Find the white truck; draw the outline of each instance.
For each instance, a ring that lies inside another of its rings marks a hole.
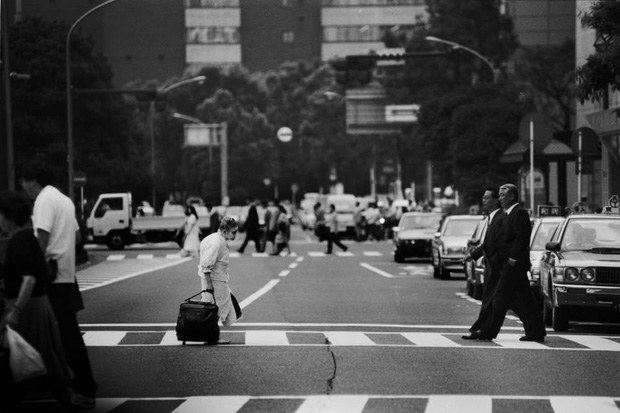
[[[135,213],[132,203],[132,195],[128,193],[106,193],[99,196],[87,220],[88,236],[90,242],[105,244],[112,250],[119,250],[131,243],[158,242],[174,241],[176,231],[184,224],[185,216],[141,216]],[[202,230],[209,229],[209,217],[199,213],[198,225]]]

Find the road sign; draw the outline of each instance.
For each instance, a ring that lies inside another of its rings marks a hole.
[[[412,123],[417,122],[420,108],[420,104],[409,104],[407,105],[387,105],[385,108],[385,116],[387,122]]]
[[[293,136],[293,132],[291,128],[285,126],[278,129],[277,134],[278,139],[282,142],[289,142],[291,141]]]
[[[561,216],[561,208],[558,206],[542,205],[538,205],[537,210],[538,208],[538,216]]]
[[[184,127],[184,146],[215,146],[219,144],[219,131],[221,127],[221,124],[186,124]]]
[[[73,182],[76,187],[83,187],[86,185],[87,181],[87,177],[85,173],[81,171],[75,171],[74,173]]]

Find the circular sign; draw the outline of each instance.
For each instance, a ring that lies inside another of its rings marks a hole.
[[[293,132],[291,128],[287,127],[281,127],[277,132],[277,136],[280,141],[285,143],[291,141],[293,136]]]
[[[552,124],[548,117],[539,113],[533,112],[523,117],[519,126],[519,136],[522,143],[529,147],[530,139],[531,124],[533,121],[533,135],[534,151],[537,152],[542,151],[551,141],[554,132]]]
[[[85,173],[81,171],[75,171],[73,178],[74,185],[77,187],[82,187],[86,186],[87,181],[87,177]]]

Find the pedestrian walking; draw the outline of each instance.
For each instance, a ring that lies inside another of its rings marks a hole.
[[[353,219],[355,227],[356,241],[359,242],[364,239],[364,229],[365,225],[364,208],[359,201],[356,204],[353,215]]]
[[[267,220],[267,216],[266,214],[267,236],[267,241],[272,242],[272,249],[271,254],[275,253],[277,249],[276,244],[276,237],[278,233],[278,225],[280,212],[280,204],[278,199],[275,199],[269,202],[269,209],[268,222]]]
[[[249,242],[252,241],[254,242],[256,252],[261,252],[261,244],[259,228],[259,218],[256,206],[256,201],[249,196],[246,200],[247,204],[249,207],[247,216],[243,225],[246,234],[244,240],[242,244],[238,250],[239,253],[243,253]]]
[[[0,365],[0,383],[0,405],[3,411],[19,411],[19,405],[28,385],[42,384],[44,389],[50,389],[59,404],[59,411],[71,411],[72,407],[70,384],[71,372],[66,359],[56,319],[46,292],[50,281],[50,275],[47,268],[44,255],[30,225],[30,218],[32,210],[30,201],[16,191],[5,191],[0,194],[0,228],[9,235],[4,262],[0,266],[0,279],[6,286],[6,311],[0,314],[0,336],[4,334],[7,324],[38,351],[47,370],[47,374],[31,380],[28,384],[13,382],[8,367],[8,363]]]
[[[64,349],[70,366],[74,374],[71,385],[75,391],[73,403],[81,408],[92,409],[95,405],[95,397],[97,388],[87,351],[77,320],[77,312],[85,308],[77,282],[75,271],[75,260],[76,242],[82,242],[73,202],[53,186],[53,176],[51,171],[45,164],[33,162],[25,165],[21,171],[21,186],[34,202],[32,220],[35,234],[48,262],[53,262],[56,269],[56,279],[48,286],[48,296],[58,323]]]
[[[315,221],[315,227],[314,232],[320,243],[328,238],[328,231],[324,209],[322,207],[320,202],[317,202],[314,206],[314,213],[316,218]]]
[[[275,239],[275,250],[271,255],[280,255],[283,250],[286,249],[288,254],[292,253],[289,244],[290,236],[290,222],[285,208],[281,205],[279,205],[279,211],[277,227],[277,233]]]
[[[327,248],[327,254],[332,254],[333,243],[342,249],[345,253],[348,249],[340,240],[338,232],[338,218],[335,206],[336,205],[330,204],[328,214],[326,218],[328,230],[329,230]]]
[[[499,199],[506,215],[500,231],[497,249],[497,261],[501,269],[499,278],[491,304],[492,308],[492,315],[479,330],[472,332],[473,337],[484,340],[492,340],[497,336],[503,324],[505,316],[509,308],[513,309],[524,325],[525,335],[519,340],[543,342],[546,332],[541,313],[530,288],[527,273],[530,266],[529,245],[531,230],[531,225],[528,212],[522,207],[518,205],[519,194],[516,186],[512,184],[505,184],[499,188]]]
[[[485,192],[482,198],[483,207],[487,214],[487,227],[483,243],[464,257],[464,261],[477,260],[481,257],[483,257],[485,264],[482,300],[481,306],[478,317],[469,330],[472,333],[478,330],[491,318],[492,312],[492,308],[491,304],[500,275],[501,268],[497,253],[497,248],[501,227],[505,216],[503,211],[499,202],[499,193],[498,188],[488,188]],[[462,336],[463,339],[469,340],[477,338],[475,334],[471,334],[466,336]]]
[[[199,253],[200,237],[200,230],[198,222],[198,215],[194,205],[188,205],[185,210],[185,215],[186,217],[183,225],[180,230],[184,231],[183,246],[179,255],[184,257],[189,256],[194,257],[198,257]]]
[[[238,224],[234,218],[225,216],[221,219],[218,231],[206,237],[201,241],[200,248],[200,262],[198,268],[198,274],[203,292],[201,301],[218,304],[218,315],[220,320],[224,326],[229,326],[236,322],[240,316],[240,310],[237,310],[238,306],[229,286],[230,277],[229,272],[229,250],[228,241],[234,240],[238,232]],[[207,289],[211,289],[214,291],[213,295],[203,291]]]

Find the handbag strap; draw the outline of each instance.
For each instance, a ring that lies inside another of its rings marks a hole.
[[[215,302],[214,291],[213,289],[205,289],[190,297],[184,300],[186,302],[190,301],[193,298],[203,293],[203,292],[207,292],[213,295]]]

